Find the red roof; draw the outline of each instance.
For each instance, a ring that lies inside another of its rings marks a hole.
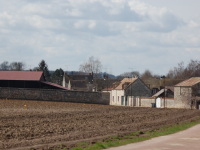
[[[54,83],[48,82],[44,81],[46,82],[42,81],[41,80],[42,83],[56,87],[61,88],[59,89],[69,90],[67,88],[60,85]]]
[[[43,73],[42,71],[0,71],[0,80],[16,80],[31,81],[40,81],[42,79]]]

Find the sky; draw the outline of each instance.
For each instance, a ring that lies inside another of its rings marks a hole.
[[[41,60],[45,60],[48,65],[50,71],[61,68],[67,71],[78,71],[81,64],[87,61],[90,56],[100,60],[103,66],[101,71],[117,75],[127,72],[134,71],[144,72],[147,68],[155,74],[161,75],[165,74],[179,63],[183,61],[186,65],[191,59],[196,60],[200,58],[200,0],[0,0],[0,63],[7,61],[11,62],[16,61],[24,62],[27,69],[36,67]]]

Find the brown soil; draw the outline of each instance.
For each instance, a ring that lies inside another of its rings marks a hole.
[[[103,139],[108,137],[136,131],[140,131],[157,129],[163,126],[176,124],[185,121],[192,120],[200,116],[200,110],[168,109],[144,108],[124,107],[120,107],[104,105],[84,104],[78,103],[50,102],[33,101],[15,100],[0,100],[0,149],[29,149],[33,148],[38,149],[50,149],[57,145],[64,145],[69,148],[73,146],[76,143],[82,141],[88,141],[93,142],[99,139]]]

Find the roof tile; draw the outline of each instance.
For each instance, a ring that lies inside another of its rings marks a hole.
[[[42,77],[43,73],[42,71],[0,71],[0,80],[16,80],[31,81],[40,81]]]
[[[125,88],[122,86],[126,83],[129,85],[137,80],[139,78],[124,78],[115,89],[117,90],[121,90]]]
[[[200,77],[194,77],[190,78],[186,80],[182,81],[184,82],[179,83],[176,85],[174,86],[178,86],[189,87],[193,86],[199,83],[200,83]]]

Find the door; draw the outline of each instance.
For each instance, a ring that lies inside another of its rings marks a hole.
[[[125,102],[125,106],[129,105],[128,104],[128,100],[126,95]]]
[[[157,97],[159,98],[156,98],[156,108],[161,108],[161,98]]]
[[[121,105],[124,105],[124,96],[121,96]]]

